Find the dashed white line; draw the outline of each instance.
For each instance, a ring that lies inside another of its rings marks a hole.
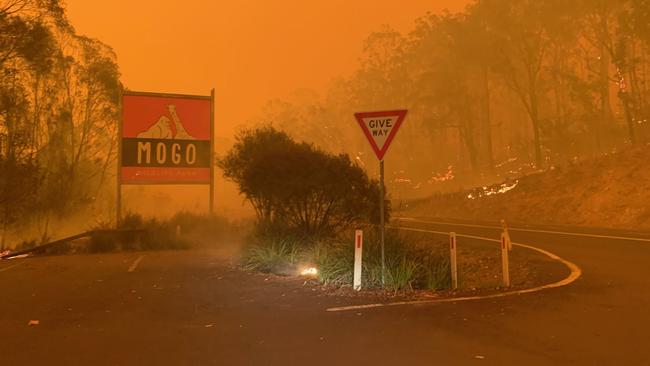
[[[140,256],[131,264],[132,265],[128,268],[128,272],[134,272],[137,268],[139,264],[142,260],[144,257],[144,255]]]

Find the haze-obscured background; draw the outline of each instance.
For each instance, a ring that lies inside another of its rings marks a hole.
[[[373,177],[377,175],[377,162],[352,116],[354,112],[407,107],[409,114],[386,158],[387,188],[398,208],[405,200],[503,182],[510,188],[519,177],[581,162],[631,146],[641,146],[647,139],[647,117],[650,112],[649,4],[647,0],[553,0],[411,1],[407,2],[377,1],[255,1],[221,2],[197,1],[113,1],[1,0],[0,4],[1,68],[0,142],[4,183],[2,199],[3,233],[31,224],[41,232],[52,231],[52,220],[77,228],[91,221],[110,221],[114,217],[117,104],[120,87],[138,91],[205,94],[216,88],[216,149],[221,156],[231,147],[238,128],[268,124],[287,131],[294,139],[307,141],[329,152],[348,154]],[[206,209],[207,188],[182,186],[165,188],[125,187],[125,207],[145,214],[166,215],[181,209],[199,211]],[[234,187],[217,174],[217,212],[233,218],[247,215],[247,208]]]
[[[358,69],[363,53],[363,42],[369,34],[387,24],[406,34],[414,27],[414,20],[428,12],[440,12],[444,9],[460,10],[467,4],[467,0],[410,1],[406,4],[392,1],[312,1],[302,2],[290,0],[217,2],[196,0],[182,3],[173,0],[132,2],[123,0],[100,2],[67,0],[69,19],[78,32],[99,39],[113,47],[117,53],[123,84],[132,90],[197,94],[208,94],[213,87],[216,93],[216,149],[221,155],[232,145],[233,135],[242,124],[271,121],[263,116],[262,107],[271,99],[289,100],[325,94],[334,79],[352,75]],[[179,190],[171,187],[147,189],[124,187],[132,204],[137,194],[139,210],[147,214],[160,213],[161,206],[149,211],[152,202],[168,202],[163,212],[170,213],[179,205],[189,208],[205,209],[205,187],[184,186]],[[216,188],[217,211],[231,215],[245,215],[247,211],[234,186],[219,179]],[[176,198],[174,202],[160,199],[160,194]],[[143,201],[146,192],[154,194]],[[355,123],[350,115],[347,121],[340,122]]]

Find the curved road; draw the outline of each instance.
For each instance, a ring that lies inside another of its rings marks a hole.
[[[577,281],[566,287],[498,302],[512,310],[502,321],[490,324],[490,335],[501,337],[505,348],[525,349],[560,364],[621,365],[650,365],[650,249],[650,235],[646,233],[578,228],[554,227],[528,227],[511,227],[511,237],[514,242],[529,244],[552,252],[579,265],[584,273]],[[443,223],[425,219],[403,220],[402,225],[438,231],[455,231],[478,236],[499,237],[501,228],[487,224]],[[486,304],[476,303],[467,306],[480,308]]]
[[[414,306],[401,306],[332,313],[327,308],[364,303],[360,300],[347,300],[323,296],[294,279],[270,280],[260,275],[245,274],[235,269],[229,259],[214,251],[157,252],[34,258],[0,261],[0,365],[422,365],[650,365],[650,243],[648,234],[544,227],[510,232],[514,241],[545,249],[579,265],[583,271],[582,277],[569,286],[525,295],[469,302]],[[402,225],[440,231],[499,238],[500,228],[406,221]],[[536,231],[579,231],[591,236],[579,236]],[[633,236],[647,241],[634,241],[606,237]],[[39,320],[40,325],[28,326],[29,320]]]

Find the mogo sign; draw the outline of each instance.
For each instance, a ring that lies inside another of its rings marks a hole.
[[[120,184],[212,184],[212,97],[185,96],[177,95],[142,93],[124,93],[122,101],[121,149],[120,166]]]

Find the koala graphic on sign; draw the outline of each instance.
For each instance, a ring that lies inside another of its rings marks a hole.
[[[145,131],[138,134],[137,138],[164,139],[189,140],[195,140],[195,138],[186,131],[176,112],[176,106],[172,104],[167,106],[171,119],[166,115],[162,115],[155,124]],[[175,129],[175,135],[174,132],[174,128],[171,127],[173,122]]]

